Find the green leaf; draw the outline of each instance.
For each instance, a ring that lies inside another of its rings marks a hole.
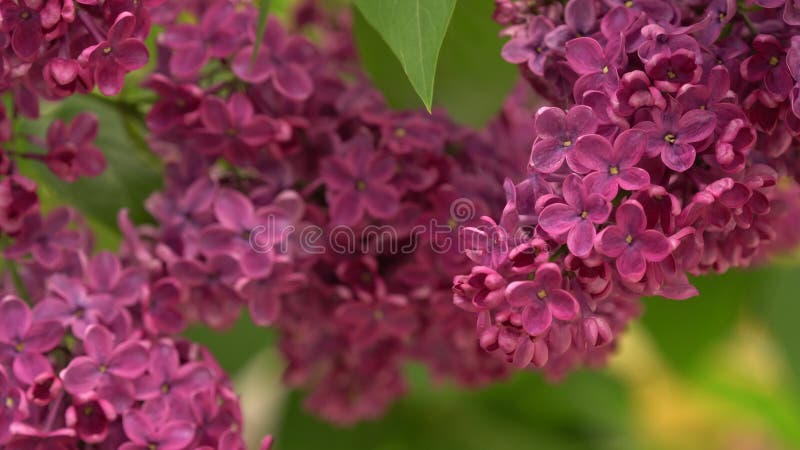
[[[662,354],[675,370],[684,373],[691,373],[701,363],[708,352],[730,335],[737,323],[745,303],[758,297],[764,271],[744,271],[732,270],[723,275],[707,275],[693,279],[692,282],[700,292],[700,296],[681,301],[670,300],[656,297],[644,299],[645,312],[642,322]]]
[[[189,328],[184,334],[188,339],[206,346],[215,357],[221,366],[232,376],[238,373],[255,354],[264,349],[275,345],[275,331],[271,328],[267,328],[256,326],[247,313],[243,312],[237,322],[227,330],[217,331],[202,325],[196,325]]]
[[[491,18],[492,3],[481,0],[458,0],[441,50],[436,73],[436,89],[433,100],[434,105],[443,107],[456,122],[476,127],[482,127],[497,114],[518,77],[517,69],[500,58],[502,40],[497,38],[500,28]],[[363,68],[373,83],[383,94],[390,106],[397,109],[414,109],[419,106],[414,89],[405,75],[400,63],[375,29],[368,23],[358,9],[354,8],[354,37]]]
[[[758,294],[760,301],[753,305],[755,310],[767,324],[768,328],[784,355],[788,368],[791,372],[792,387],[795,394],[796,405],[800,406],[800,340],[798,336],[798,317],[800,317],[800,304],[797,293],[797,281],[800,277],[800,267],[775,266],[764,273],[762,288]]]
[[[259,0],[258,7],[258,15],[259,13],[256,39],[251,57],[254,62],[261,45],[268,20],[269,10],[271,0]]]
[[[457,0],[355,0],[355,4],[363,14],[365,19],[379,33],[400,62],[410,82],[428,110],[432,108],[434,84],[439,53]]]
[[[500,55],[504,41],[498,37],[501,27],[492,20],[493,2],[484,0],[459,0],[457,5],[441,51],[436,77],[437,81],[434,104],[444,107],[450,116],[457,122],[481,128],[491,119],[495,117],[518,79],[518,70],[516,66],[503,60]]]
[[[20,169],[23,174],[37,182],[45,209],[61,206],[71,206],[80,211],[98,236],[98,247],[103,248],[113,248],[120,241],[116,221],[117,212],[122,208],[128,208],[134,223],[151,222],[151,218],[144,208],[144,200],[161,185],[160,163],[143,145],[143,125],[136,119],[132,119],[109,101],[101,100],[86,96],[77,96],[55,105],[45,105],[40,120],[21,120],[16,131],[18,138],[15,143],[19,152],[43,152],[22,137],[29,135],[44,136],[50,123],[57,118],[70,120],[81,111],[91,111],[97,116],[99,123],[99,133],[94,145],[103,151],[107,161],[107,170],[98,177],[80,179],[72,183],[65,182],[52,174],[46,166],[38,161],[20,160]]]

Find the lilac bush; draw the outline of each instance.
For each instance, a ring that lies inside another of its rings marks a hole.
[[[657,295],[682,300],[697,294],[687,276],[744,267],[763,260],[770,253],[797,245],[797,232],[785,233],[797,216],[798,190],[796,88],[797,60],[796,20],[789,2],[758,2],[758,7],[730,2],[681,2],[657,0],[626,2],[590,2],[579,0],[541,4],[507,0],[496,0],[495,19],[506,27],[503,33],[511,37],[503,49],[503,59],[518,66],[535,91],[554,104],[538,109],[531,127],[536,133],[526,178],[507,181],[507,202],[499,225],[487,218],[484,225],[464,232],[483,239],[473,240],[472,271],[454,278],[454,303],[476,315],[480,346],[520,367],[535,367],[557,378],[578,365],[603,362],[628,321],[637,315],[641,297]]]

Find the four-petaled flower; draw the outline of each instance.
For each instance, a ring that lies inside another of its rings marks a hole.
[[[512,307],[522,309],[522,325],[525,331],[531,335],[536,336],[543,334],[550,328],[554,318],[563,321],[572,321],[580,314],[580,305],[572,294],[562,288],[562,277],[560,268],[552,263],[544,263],[536,271],[534,281],[520,281],[512,282],[506,289],[506,298]]]

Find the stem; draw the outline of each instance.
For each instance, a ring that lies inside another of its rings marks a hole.
[[[103,42],[106,40],[96,25],[87,14],[83,10],[79,10],[77,14],[82,23],[97,41],[98,43]]]
[[[51,431],[56,417],[57,416],[57,412],[60,408],[64,397],[63,391],[60,391],[55,401],[50,404],[51,408],[48,413],[44,426],[44,430]]]
[[[754,37],[758,35],[759,33],[754,24],[749,17],[745,14],[741,14],[741,16],[745,24],[753,36]]]

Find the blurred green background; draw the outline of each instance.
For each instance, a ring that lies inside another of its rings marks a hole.
[[[606,369],[576,373],[554,385],[535,373],[520,373],[507,381],[473,391],[431,382],[423,367],[409,366],[410,394],[395,404],[383,419],[343,429],[328,425],[306,413],[301,406],[303,392],[288,392],[280,383],[281,361],[274,349],[274,332],[254,327],[245,316],[233,330],[221,334],[199,327],[186,333],[209,347],[233,377],[244,406],[247,436],[255,442],[266,433],[275,434],[277,450],[310,449],[432,449],[497,450],[514,449],[725,450],[800,449],[800,297],[796,283],[800,278],[800,258],[795,255],[756,270],[735,272],[694,280],[702,295],[682,302],[653,298],[644,300],[645,314],[619,342],[620,349]],[[98,97],[74,98],[61,104],[44,106],[41,121],[18,121],[19,135],[42,134],[53,117],[70,117],[89,108],[100,116],[101,130],[97,143],[109,160],[109,171],[97,179],[84,179],[72,184],[63,183],[37,165],[23,166],[23,172],[41,181],[44,207],[68,203],[80,208],[98,234],[99,247],[114,248],[120,239],[114,222],[118,206],[131,208],[133,219],[140,223],[149,220],[141,201],[160,185],[160,165],[147,148],[142,118],[150,94],[137,87],[147,69],[129,77],[123,96],[112,101]],[[490,0],[459,0],[445,39],[437,72],[434,104],[447,109],[461,123],[479,126],[493,116],[515,81],[517,70],[499,59],[499,29],[490,19],[492,7]],[[356,14],[353,30],[364,67],[394,107],[421,107],[398,63],[374,29]],[[271,9],[285,19],[294,0],[273,0]],[[30,144],[22,138],[16,148],[24,149]]]

